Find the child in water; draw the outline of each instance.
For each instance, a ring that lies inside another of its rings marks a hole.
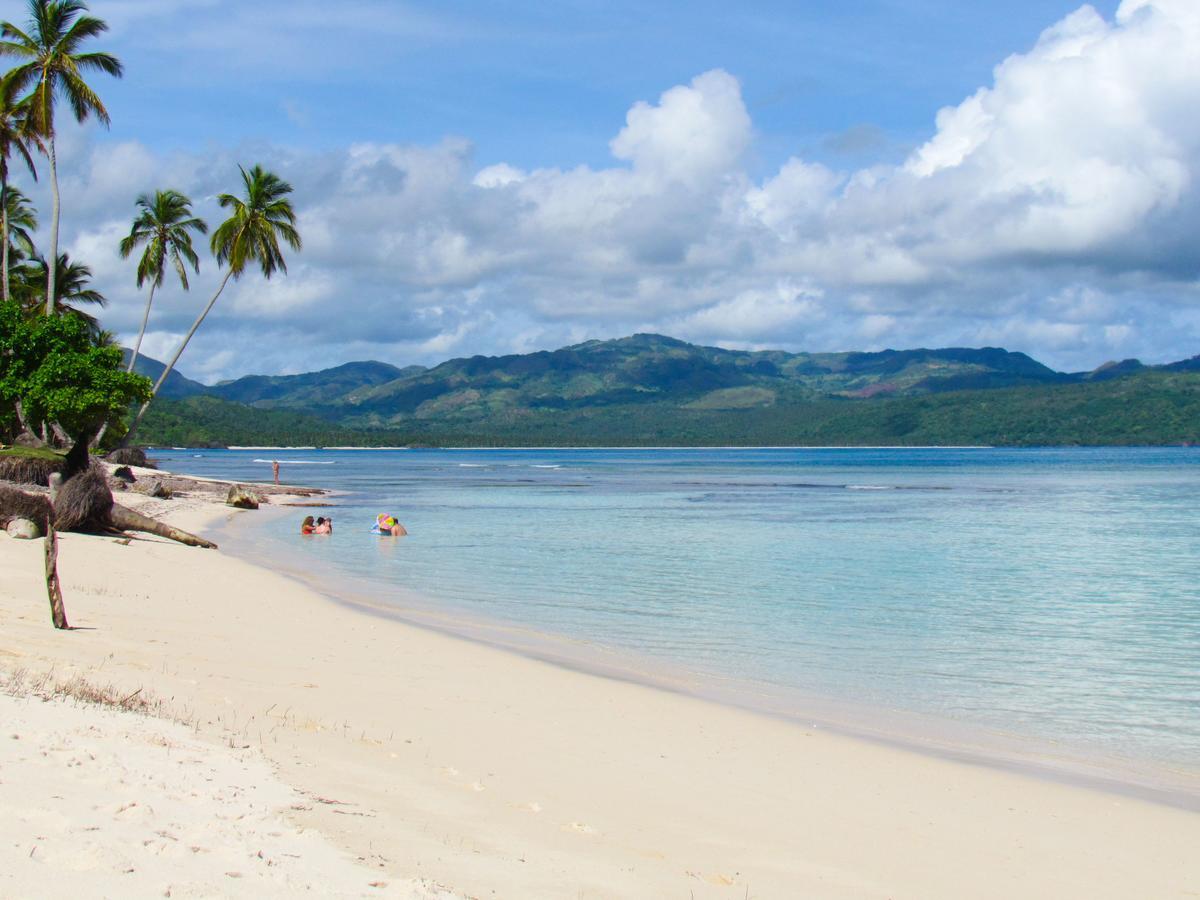
[[[300,535],[310,535],[314,533],[315,527],[313,518],[311,515],[304,518],[300,528]]]

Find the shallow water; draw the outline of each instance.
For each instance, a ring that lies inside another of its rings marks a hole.
[[[263,552],[327,576],[365,579],[378,603],[412,590],[443,612],[507,623],[624,652],[781,697],[803,695],[994,729],[1124,758],[1200,769],[1200,514],[1200,449],[1170,448],[1034,450],[831,450],[155,451],[165,469],[226,478],[270,480],[270,459],[280,460],[283,480],[341,490],[334,536],[304,540],[296,534],[303,511],[262,525]],[[366,531],[377,512],[394,512],[411,532],[404,540],[375,538]]]

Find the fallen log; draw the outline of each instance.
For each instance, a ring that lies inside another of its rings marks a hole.
[[[203,538],[153,519],[119,504],[113,503],[109,517],[112,525],[118,530],[129,531],[139,531],[153,534],[179,542],[187,545],[210,549],[217,549],[219,545]]]

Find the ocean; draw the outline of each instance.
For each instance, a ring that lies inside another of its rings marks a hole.
[[[879,734],[938,734],[943,745],[1009,743],[1027,753],[1200,771],[1200,449],[773,449],[289,450],[154,450],[151,455],[170,471],[230,479],[268,481],[276,458],[284,482],[336,489],[338,507],[267,515],[223,538],[225,548],[300,575],[333,595],[363,598],[398,615],[512,647],[629,675],[787,716]],[[410,532],[405,539],[382,539],[367,532],[379,512],[394,513]],[[306,513],[334,515],[334,535],[302,539],[298,522]]]

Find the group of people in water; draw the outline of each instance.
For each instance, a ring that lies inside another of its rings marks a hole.
[[[407,534],[406,530],[394,515],[384,514],[379,514],[370,529],[371,533],[383,536],[403,536]],[[315,518],[311,515],[304,518],[300,528],[300,535],[309,535],[330,534],[334,531],[332,518],[320,517]]]
[[[333,530],[332,518],[319,517],[314,520],[312,515],[305,517],[300,528],[301,535],[325,534],[331,534]]]

